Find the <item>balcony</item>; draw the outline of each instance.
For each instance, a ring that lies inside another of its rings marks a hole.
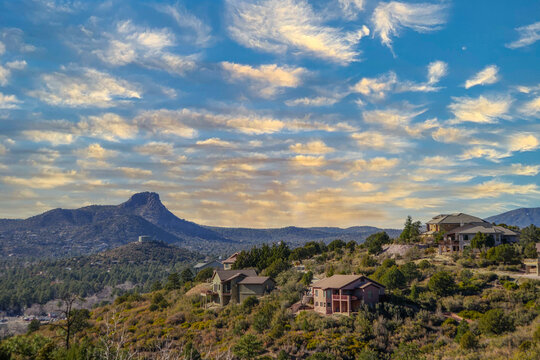
[[[357,300],[357,298],[356,296],[346,295],[333,294],[332,296],[332,300],[341,301],[348,301],[350,298],[351,302],[353,300]]]

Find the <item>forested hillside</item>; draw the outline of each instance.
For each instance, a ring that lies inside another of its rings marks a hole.
[[[149,292],[153,283],[166,278],[169,273],[179,272],[195,262],[200,256],[185,249],[159,242],[140,243],[136,242],[118,248],[94,255],[22,264],[16,260],[7,260],[0,262],[0,311],[5,311],[9,313],[18,314],[26,307],[36,304],[43,304],[54,299],[58,299],[64,294],[68,293],[86,297],[97,293],[108,287],[114,288],[120,285],[124,285],[137,291]],[[117,290],[112,293],[121,293]]]
[[[419,249],[408,239],[393,240],[384,233],[369,238],[365,245],[336,240],[328,244],[312,242],[300,248],[290,249],[284,244],[265,246],[241,253],[233,267],[254,267],[262,274],[274,276],[280,289],[260,299],[250,297],[240,304],[223,307],[205,305],[197,291],[185,293],[198,284],[189,281],[141,295],[136,293],[119,297],[115,303],[94,309],[91,313],[79,316],[69,351],[65,350],[65,340],[56,335],[63,334],[58,328],[44,325],[30,334],[11,338],[0,344],[0,349],[7,358],[16,359],[24,350],[31,356],[48,356],[42,358],[69,359],[79,356],[88,359],[107,359],[113,357],[120,359],[276,359],[345,360],[496,359],[535,360],[540,357],[540,281],[526,278],[518,270],[528,244],[503,245],[478,251],[470,248],[464,255],[442,256],[436,254],[435,248]],[[365,306],[350,316],[324,316],[309,310],[293,313],[291,306],[301,299],[313,278],[352,273],[364,274],[385,285],[387,294],[384,301],[372,307]],[[390,259],[379,245],[394,246],[396,241],[409,250]],[[306,271],[299,271],[292,267],[300,262]]]

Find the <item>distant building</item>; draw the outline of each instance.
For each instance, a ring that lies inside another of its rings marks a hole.
[[[138,242],[141,243],[150,242],[154,239],[150,236],[144,235],[138,237]]]
[[[469,246],[472,239],[477,233],[481,233],[493,238],[495,245],[505,243],[516,242],[519,238],[519,234],[516,232],[503,227],[494,225],[480,218],[462,213],[456,213],[452,214],[444,214],[438,215],[426,223],[426,231],[420,235],[425,239],[433,238],[435,233],[443,233],[443,241],[439,246],[440,252],[462,251],[465,246]]]
[[[224,270],[230,270],[235,262],[239,253],[237,252],[233,254],[228,258],[223,261],[222,262]]]
[[[212,279],[212,287],[210,291],[205,294],[206,298],[210,297],[212,301],[224,306],[230,303],[239,303],[250,296],[261,297],[271,292],[275,287],[275,282],[271,277],[257,276],[255,269],[245,269],[241,270],[215,270]]]
[[[313,296],[315,311],[325,315],[338,314],[342,314],[349,315],[350,313],[357,312],[360,307],[364,304],[372,305],[380,301],[385,292],[385,287],[379,283],[362,275],[333,275],[333,276],[320,280],[312,284],[311,292]]]
[[[523,260],[524,267],[527,274],[534,274],[540,277],[540,243],[537,243],[536,246],[537,253],[537,257],[536,258],[526,259]]]
[[[197,263],[193,268],[194,272],[197,273],[207,268],[211,268],[216,270],[220,270],[223,269],[223,264],[220,262],[216,260],[211,260],[213,261]]]

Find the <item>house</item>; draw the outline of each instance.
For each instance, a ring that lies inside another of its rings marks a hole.
[[[224,270],[230,270],[235,262],[237,258],[239,253],[237,252],[231,255],[231,256],[223,261],[222,262]]]
[[[380,301],[385,292],[385,287],[379,283],[362,275],[333,275],[333,276],[320,280],[312,284],[311,292],[313,296],[314,304],[314,310],[319,313],[328,315],[335,314],[343,314],[347,315],[358,310],[363,304],[372,305]]]
[[[275,282],[272,278],[263,276],[257,276],[255,269],[243,269],[239,270],[215,270],[211,282],[211,289],[205,296],[211,297],[211,301],[218,303],[222,306],[224,306],[231,302],[235,303],[239,303],[250,296],[261,297],[271,292],[275,287]]]
[[[439,253],[443,252],[462,251],[465,246],[469,246],[472,239],[479,232],[493,238],[495,245],[512,242],[515,242],[520,238],[518,233],[500,226],[497,226],[477,217],[462,213],[456,213],[452,214],[444,214],[438,215],[426,223],[426,231],[420,235],[425,239],[432,238],[435,233],[443,233],[443,240],[439,247]]]
[[[220,262],[216,260],[211,260],[213,261],[205,262],[198,263],[192,267],[195,273],[197,273],[207,268],[219,269],[223,269],[223,264]]]

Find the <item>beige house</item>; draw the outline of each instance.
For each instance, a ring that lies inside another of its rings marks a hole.
[[[211,282],[211,290],[205,294],[207,298],[210,297],[210,300],[224,306],[231,302],[236,303],[241,302],[250,296],[261,297],[271,292],[275,287],[275,282],[271,277],[257,276],[255,269],[244,269],[240,270],[215,270]]]
[[[443,241],[439,246],[439,253],[445,252],[462,251],[465,246],[469,246],[472,239],[479,232],[493,238],[495,245],[506,243],[515,242],[520,238],[518,233],[500,226],[494,225],[480,218],[462,213],[456,213],[452,214],[444,214],[438,215],[426,223],[426,231],[420,235],[425,239],[433,238],[434,234],[440,232],[444,233]]]
[[[364,304],[372,305],[380,301],[385,292],[385,287],[379,283],[362,275],[333,275],[333,276],[320,280],[312,284],[311,290],[314,302],[314,311],[327,315],[336,314],[343,314],[347,315],[357,311]]]

